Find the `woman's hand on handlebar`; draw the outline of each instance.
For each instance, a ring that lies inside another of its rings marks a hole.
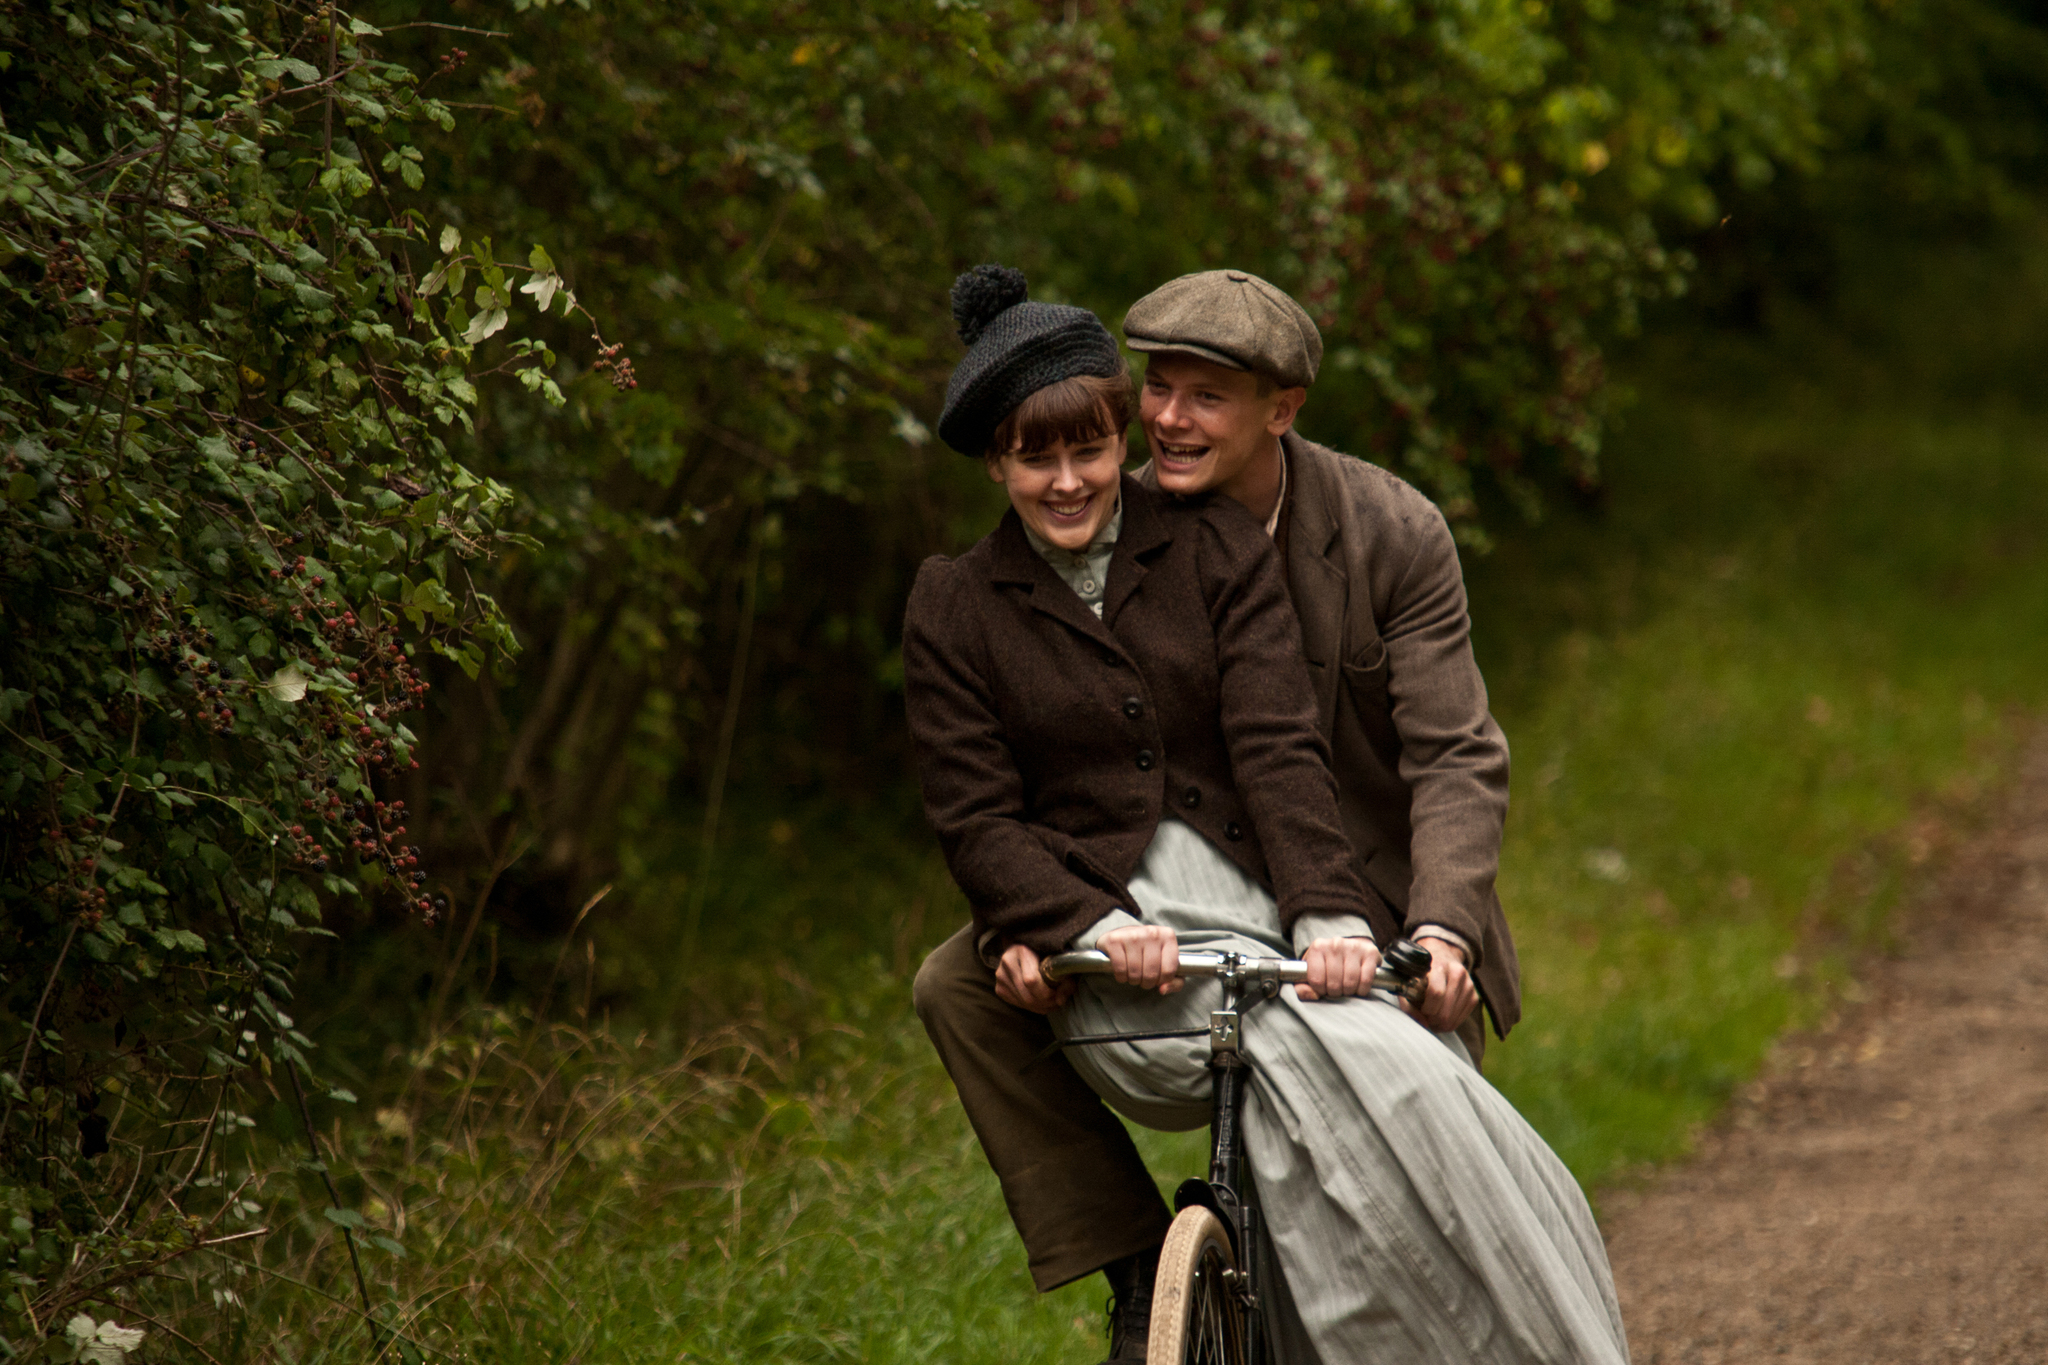
[[[1370,991],[1380,964],[1380,955],[1373,941],[1364,937],[1321,938],[1312,942],[1302,956],[1307,969],[1305,982],[1296,986],[1297,997],[1304,1000],[1358,996]]]
[[[1148,924],[1138,924],[1117,928],[1104,935],[1096,946],[1110,958],[1113,978],[1119,982],[1149,990],[1156,989],[1163,995],[1180,991],[1186,984],[1180,973],[1177,937],[1170,927]]]
[[[1004,1003],[1045,1015],[1071,1001],[1077,984],[1071,980],[1051,984],[1042,976],[1040,955],[1023,944],[1012,944],[1003,953],[996,969],[995,993]]]

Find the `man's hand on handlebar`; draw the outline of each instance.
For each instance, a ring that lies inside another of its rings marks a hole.
[[[1069,1002],[1076,991],[1076,982],[1068,980],[1055,984],[1046,981],[1041,972],[1041,959],[1035,951],[1023,944],[1012,944],[1003,953],[996,970],[995,992],[1005,1003],[1044,1015]]]
[[[1426,995],[1421,1008],[1416,1014],[1420,1021],[1432,1031],[1447,1032],[1455,1029],[1465,1021],[1477,1004],[1478,996],[1461,949],[1445,940],[1433,937],[1423,937],[1416,941],[1431,954],[1432,964],[1427,980]]]
[[[1114,929],[1099,939],[1097,947],[1110,958],[1114,980],[1165,995],[1182,990],[1186,983],[1180,972],[1177,937],[1172,929],[1161,925],[1137,924]]]
[[[1339,998],[1362,995],[1371,989],[1380,964],[1380,954],[1372,940],[1360,937],[1318,939],[1312,942],[1302,956],[1307,968],[1307,980],[1295,988],[1298,999]]]

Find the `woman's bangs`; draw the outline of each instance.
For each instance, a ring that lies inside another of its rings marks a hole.
[[[994,445],[995,452],[1034,454],[1064,443],[1081,444],[1118,434],[1130,423],[1130,381],[1123,377],[1075,376],[1037,391],[1018,406],[996,431]]]

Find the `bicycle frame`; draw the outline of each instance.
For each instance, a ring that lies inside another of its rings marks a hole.
[[[1189,977],[1216,976],[1225,987],[1220,1009],[1212,1011],[1208,1028],[1076,1036],[1055,1042],[1041,1057],[1066,1046],[1208,1035],[1210,1049],[1209,1067],[1213,1074],[1210,1166],[1207,1180],[1190,1178],[1176,1190],[1175,1213],[1196,1205],[1207,1207],[1219,1218],[1231,1237],[1239,1266],[1223,1273],[1239,1304],[1248,1365],[1264,1365],[1267,1357],[1259,1277],[1266,1246],[1258,1202],[1246,1193],[1242,1119],[1251,1067],[1238,1048],[1247,1010],[1275,996],[1281,984],[1306,981],[1305,962],[1243,954],[1189,950],[1181,953],[1181,973]],[[1427,951],[1404,939],[1390,948],[1372,989],[1420,1005],[1430,961]],[[1045,960],[1040,970],[1053,982],[1074,974],[1102,974],[1111,969],[1107,954],[1093,950],[1062,954]]]

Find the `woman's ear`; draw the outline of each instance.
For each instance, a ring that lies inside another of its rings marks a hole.
[[[984,467],[991,481],[1002,484],[1007,482],[1003,456],[991,454],[984,457]]]

